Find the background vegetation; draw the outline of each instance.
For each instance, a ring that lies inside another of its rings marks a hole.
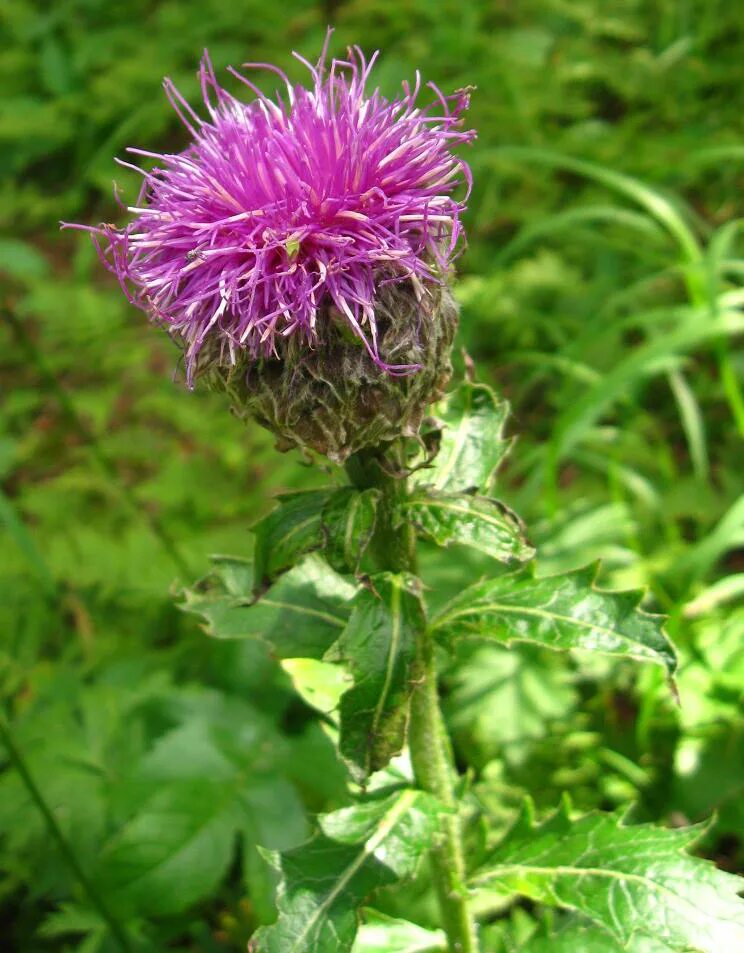
[[[417,68],[445,89],[475,84],[471,118],[480,138],[469,153],[477,182],[468,215],[469,247],[460,264],[461,339],[486,379],[513,402],[512,432],[520,434],[502,479],[503,495],[525,516],[547,572],[601,559],[602,584],[651,588],[646,607],[665,612],[682,657],[678,708],[654,669],[487,647],[464,650],[446,675],[447,705],[460,761],[473,767],[473,793],[508,819],[523,789],[538,791],[538,807],[552,807],[565,788],[583,808],[636,804],[636,817],[677,824],[718,815],[699,848],[728,870],[744,863],[744,459],[742,210],[744,27],[735,5],[716,0],[526,0],[289,2],[5,0],[0,51],[0,120],[2,321],[0,325],[0,692],[11,735],[78,860],[110,910],[157,950],[239,951],[256,925],[272,917],[271,879],[254,845],[286,846],[303,838],[310,813],[345,803],[346,779],[313,709],[293,701],[288,674],[254,644],[208,643],[192,617],[179,612],[175,592],[205,571],[209,552],[250,553],[248,526],[268,509],[273,490],[310,485],[314,476],[298,456],[274,453],[269,436],[230,417],[221,398],[173,384],[174,350],[124,300],[83,236],[58,232],[58,219],[94,222],[121,217],[110,195],[113,177],[131,202],[137,184],[111,161],[129,145],[178,150],[186,139],[158,86],[165,73],[195,100],[197,57],[207,45],[218,68],[250,59],[279,62],[300,79],[291,48],[315,59],[328,21],[335,22],[334,52],[352,42],[383,51],[376,79],[389,94]],[[4,950],[116,950],[116,942],[56,845],[6,746],[0,746],[0,933]],[[503,950],[534,928],[531,912],[518,908],[487,931],[489,949]],[[430,926],[434,911],[424,888],[383,898],[381,906]]]

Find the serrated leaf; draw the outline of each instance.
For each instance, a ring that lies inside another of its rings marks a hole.
[[[555,650],[580,649],[650,661],[663,665],[670,677],[675,673],[677,662],[673,647],[663,630],[661,617],[648,614],[637,607],[640,597],[637,592],[615,592],[596,589],[592,583],[597,571],[590,566],[564,575],[535,579],[531,568],[479,582],[466,589],[447,604],[432,621],[431,628],[438,638],[448,641],[463,637],[478,637],[508,645],[515,641],[533,642]]]
[[[637,934],[657,938],[675,951],[693,950],[705,953],[744,949],[744,901],[737,895],[744,887],[744,880],[719,870],[714,864],[683,852],[700,834],[700,828],[666,829],[647,824],[627,827],[620,815],[595,813],[571,820],[566,805],[538,826],[534,823],[532,806],[528,801],[514,826],[490,855],[474,882],[508,894],[520,894],[538,902],[581,913],[625,946]]]
[[[332,567],[341,572],[357,572],[362,557],[374,533],[377,509],[381,493],[375,489],[359,491],[351,487],[343,487],[331,496],[322,511],[321,526],[324,543],[324,553]]]
[[[411,671],[415,657],[417,633],[424,627],[424,615],[420,597],[420,583],[416,578],[405,574],[380,573],[371,577],[370,588],[362,590],[357,597],[347,626],[332,650],[332,659],[348,661],[355,683],[342,697],[340,704],[340,752],[357,778],[363,780],[371,773],[385,766],[392,756],[400,752],[404,744],[411,687]]]
[[[255,535],[254,568],[255,586],[265,586],[275,579],[280,573],[294,565],[302,556],[320,547],[322,542],[321,529],[321,512],[333,494],[331,488],[290,493],[279,497],[276,508],[251,528]]]
[[[279,658],[320,658],[345,628],[349,615],[349,603],[358,589],[336,572],[319,556],[311,554],[290,570],[283,574],[269,590],[257,599],[227,591],[220,575],[213,577],[202,590],[186,590],[183,608],[205,619],[207,635],[221,639],[259,639],[267,643]]]
[[[365,921],[359,930],[352,953],[446,953],[448,946],[446,936],[442,930],[430,930],[409,921],[389,917],[374,911],[365,911]]]
[[[439,823],[440,807],[430,795],[420,791],[404,790],[382,800],[369,802],[340,810],[320,819],[321,831],[307,844],[282,854],[272,854],[270,859],[282,877],[277,900],[280,916],[275,924],[258,931],[250,947],[258,953],[350,953],[358,928],[358,909],[376,888],[396,883],[413,875],[421,858],[428,850]]]
[[[445,547],[455,544],[466,545],[503,562],[526,561],[534,556],[536,550],[526,541],[523,524],[514,513],[498,501],[485,497],[466,494],[428,494],[418,491],[401,505],[401,516],[410,518],[420,534]]]
[[[486,494],[490,489],[494,473],[509,449],[511,441],[503,437],[503,430],[509,411],[509,405],[503,401],[486,385],[468,382],[464,382],[435,408],[436,415],[443,425],[440,448],[432,466],[418,471],[412,479],[418,484],[429,484],[439,491],[455,493],[476,489]]]

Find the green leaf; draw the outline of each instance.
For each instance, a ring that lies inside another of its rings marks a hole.
[[[464,382],[433,410],[443,425],[440,448],[432,466],[418,471],[413,478],[415,483],[432,485],[437,490],[452,493],[462,492],[474,489],[487,493],[490,489],[495,471],[510,448],[512,441],[503,437],[503,430],[509,411],[509,405],[503,401],[486,385]]]
[[[494,499],[466,494],[426,494],[418,491],[401,506],[403,518],[409,517],[422,535],[445,547],[457,543],[467,545],[503,562],[526,561],[534,556],[535,550],[526,540],[522,523],[516,515],[504,505]]]
[[[105,895],[117,909],[132,910],[145,915],[164,915],[177,913],[199,900],[212,894],[226,873],[232,859],[236,830],[233,789],[217,780],[203,778],[169,784],[157,792],[106,847],[101,856],[98,880]]]
[[[353,949],[353,953],[446,953],[448,948],[446,936],[442,930],[430,930],[408,921],[389,917],[374,911],[365,911],[365,921],[359,930]]]
[[[502,646],[472,642],[460,644],[455,665],[447,682],[445,710],[460,751],[476,767],[484,765],[494,757],[511,764],[524,761],[533,741],[553,734],[555,722],[567,717],[575,706],[577,697],[568,672],[556,656],[530,645],[517,645],[509,652]]]
[[[373,535],[380,492],[375,489],[358,491],[350,487],[344,487],[339,490],[327,501],[322,514],[322,532],[324,539],[324,553],[332,567],[340,572],[357,572],[362,557]]]
[[[291,679],[295,690],[307,704],[328,715],[337,709],[342,695],[348,689],[352,679],[344,667],[333,663],[304,658],[285,659],[281,664]]]
[[[255,586],[266,586],[282,572],[292,566],[304,555],[320,547],[322,542],[321,529],[321,512],[334,491],[328,489],[297,492],[283,495],[278,498],[278,505],[269,515],[253,526],[255,536],[254,569]]]
[[[265,594],[255,599],[248,593],[241,593],[226,588],[222,563],[217,565],[217,571],[200,588],[186,591],[183,608],[205,619],[207,635],[221,639],[259,639],[266,642],[279,658],[320,658],[345,628],[349,613],[348,604],[356,592],[356,587],[337,573],[318,555],[311,554],[282,576]],[[231,581],[236,580],[234,560],[227,563]]]
[[[417,633],[425,626],[419,581],[414,577],[403,574],[380,573],[371,577],[369,589],[362,590],[357,597],[348,624],[328,658],[348,661],[355,683],[342,697],[340,704],[340,752],[357,778],[361,780],[382,767],[404,746],[411,686],[411,672],[415,657]]]
[[[520,953],[628,953],[629,949],[634,953],[673,953],[673,948],[655,937],[634,935],[631,948],[614,940],[605,929],[588,922],[582,917],[568,915],[555,931],[547,929],[541,930],[524,945],[519,947]]]
[[[625,946],[638,934],[657,938],[675,951],[695,950],[705,953],[744,949],[744,903],[737,895],[744,887],[744,880],[719,870],[714,864],[682,852],[700,835],[700,828],[668,830],[650,825],[626,826],[620,815],[594,813],[572,820],[565,805],[540,825],[535,825],[532,806],[528,801],[514,826],[491,854],[473,883],[508,894],[519,894],[538,902],[581,913]]]
[[[593,582],[597,571],[590,566],[564,575],[535,579],[531,568],[476,583],[451,600],[432,621],[431,628],[438,638],[448,641],[463,637],[483,638],[509,645],[515,641],[533,642],[555,650],[580,649],[650,661],[664,666],[669,676],[674,674],[677,664],[675,652],[663,630],[661,617],[646,613],[638,608],[639,594],[635,592],[613,592],[595,589]]]
[[[277,900],[280,918],[270,927],[261,929],[254,938],[251,948],[259,953],[347,953],[352,949],[358,926],[358,909],[375,889],[413,876],[421,858],[431,846],[431,840],[438,828],[441,809],[430,795],[416,790],[403,790],[383,799],[345,808],[320,818],[321,830],[307,844],[282,854],[272,853],[269,858],[282,877]]]

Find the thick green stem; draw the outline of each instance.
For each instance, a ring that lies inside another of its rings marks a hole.
[[[425,628],[418,635],[416,681],[411,701],[409,745],[416,782],[423,789],[434,795],[450,812],[444,816],[441,835],[431,852],[432,872],[443,926],[448,938],[450,953],[478,953],[477,927],[469,909],[465,888],[466,873],[461,822],[456,793],[457,774],[440,706],[433,642]],[[411,524],[396,526],[393,517],[396,504],[407,494],[406,479],[401,475],[402,461],[393,446],[386,454],[368,452],[355,455],[346,467],[352,483],[361,488],[376,487],[382,491],[377,526],[372,544],[372,553],[381,570],[416,572],[416,536]]]

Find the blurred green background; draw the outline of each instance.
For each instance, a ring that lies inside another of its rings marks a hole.
[[[506,817],[522,789],[537,789],[539,806],[551,807],[566,787],[584,808],[637,802],[639,816],[679,824],[719,813],[701,848],[729,870],[744,861],[744,346],[744,259],[740,223],[744,177],[744,21],[738,4],[676,0],[407,0],[289,1],[158,0],[5,0],[0,15],[0,288],[0,689],[11,735],[78,859],[119,917],[155,949],[240,950],[256,924],[271,917],[271,885],[254,844],[284,845],[304,836],[308,812],[344,802],[344,776],[314,714],[293,698],[287,676],[256,645],[208,644],[195,623],[176,608],[178,586],[206,572],[208,553],[250,553],[249,524],[269,509],[271,492],[320,480],[297,455],[278,455],[267,435],[232,418],[223,399],[173,382],[176,352],[123,298],[113,278],[101,269],[87,236],[58,230],[58,221],[122,221],[111,194],[113,178],[131,202],[138,183],[112,161],[129,144],[160,151],[184,148],[187,140],[159,86],[166,73],[196,102],[195,68],[206,45],[218,70],[248,60],[277,62],[300,81],[304,72],[289,50],[316,59],[328,21],[334,22],[333,53],[352,43],[383,51],[375,78],[389,96],[418,68],[446,91],[474,84],[471,119],[479,138],[466,155],[476,175],[457,290],[462,309],[461,343],[513,408],[511,431],[520,436],[502,476],[502,496],[525,517],[547,573],[601,559],[602,584],[651,590],[646,606],[665,613],[682,658],[678,709],[655,671],[606,662],[578,663],[538,651],[468,648],[446,674],[447,704],[460,760],[473,766],[477,795]],[[51,839],[27,788],[0,745],[0,944],[14,952],[118,949]],[[202,810],[151,855],[174,804],[199,802]],[[208,784],[214,778],[240,792],[228,815],[216,813]],[[429,923],[427,901],[408,896],[396,901]],[[206,833],[220,849],[193,869]],[[495,923],[490,948],[500,950],[509,928]]]

